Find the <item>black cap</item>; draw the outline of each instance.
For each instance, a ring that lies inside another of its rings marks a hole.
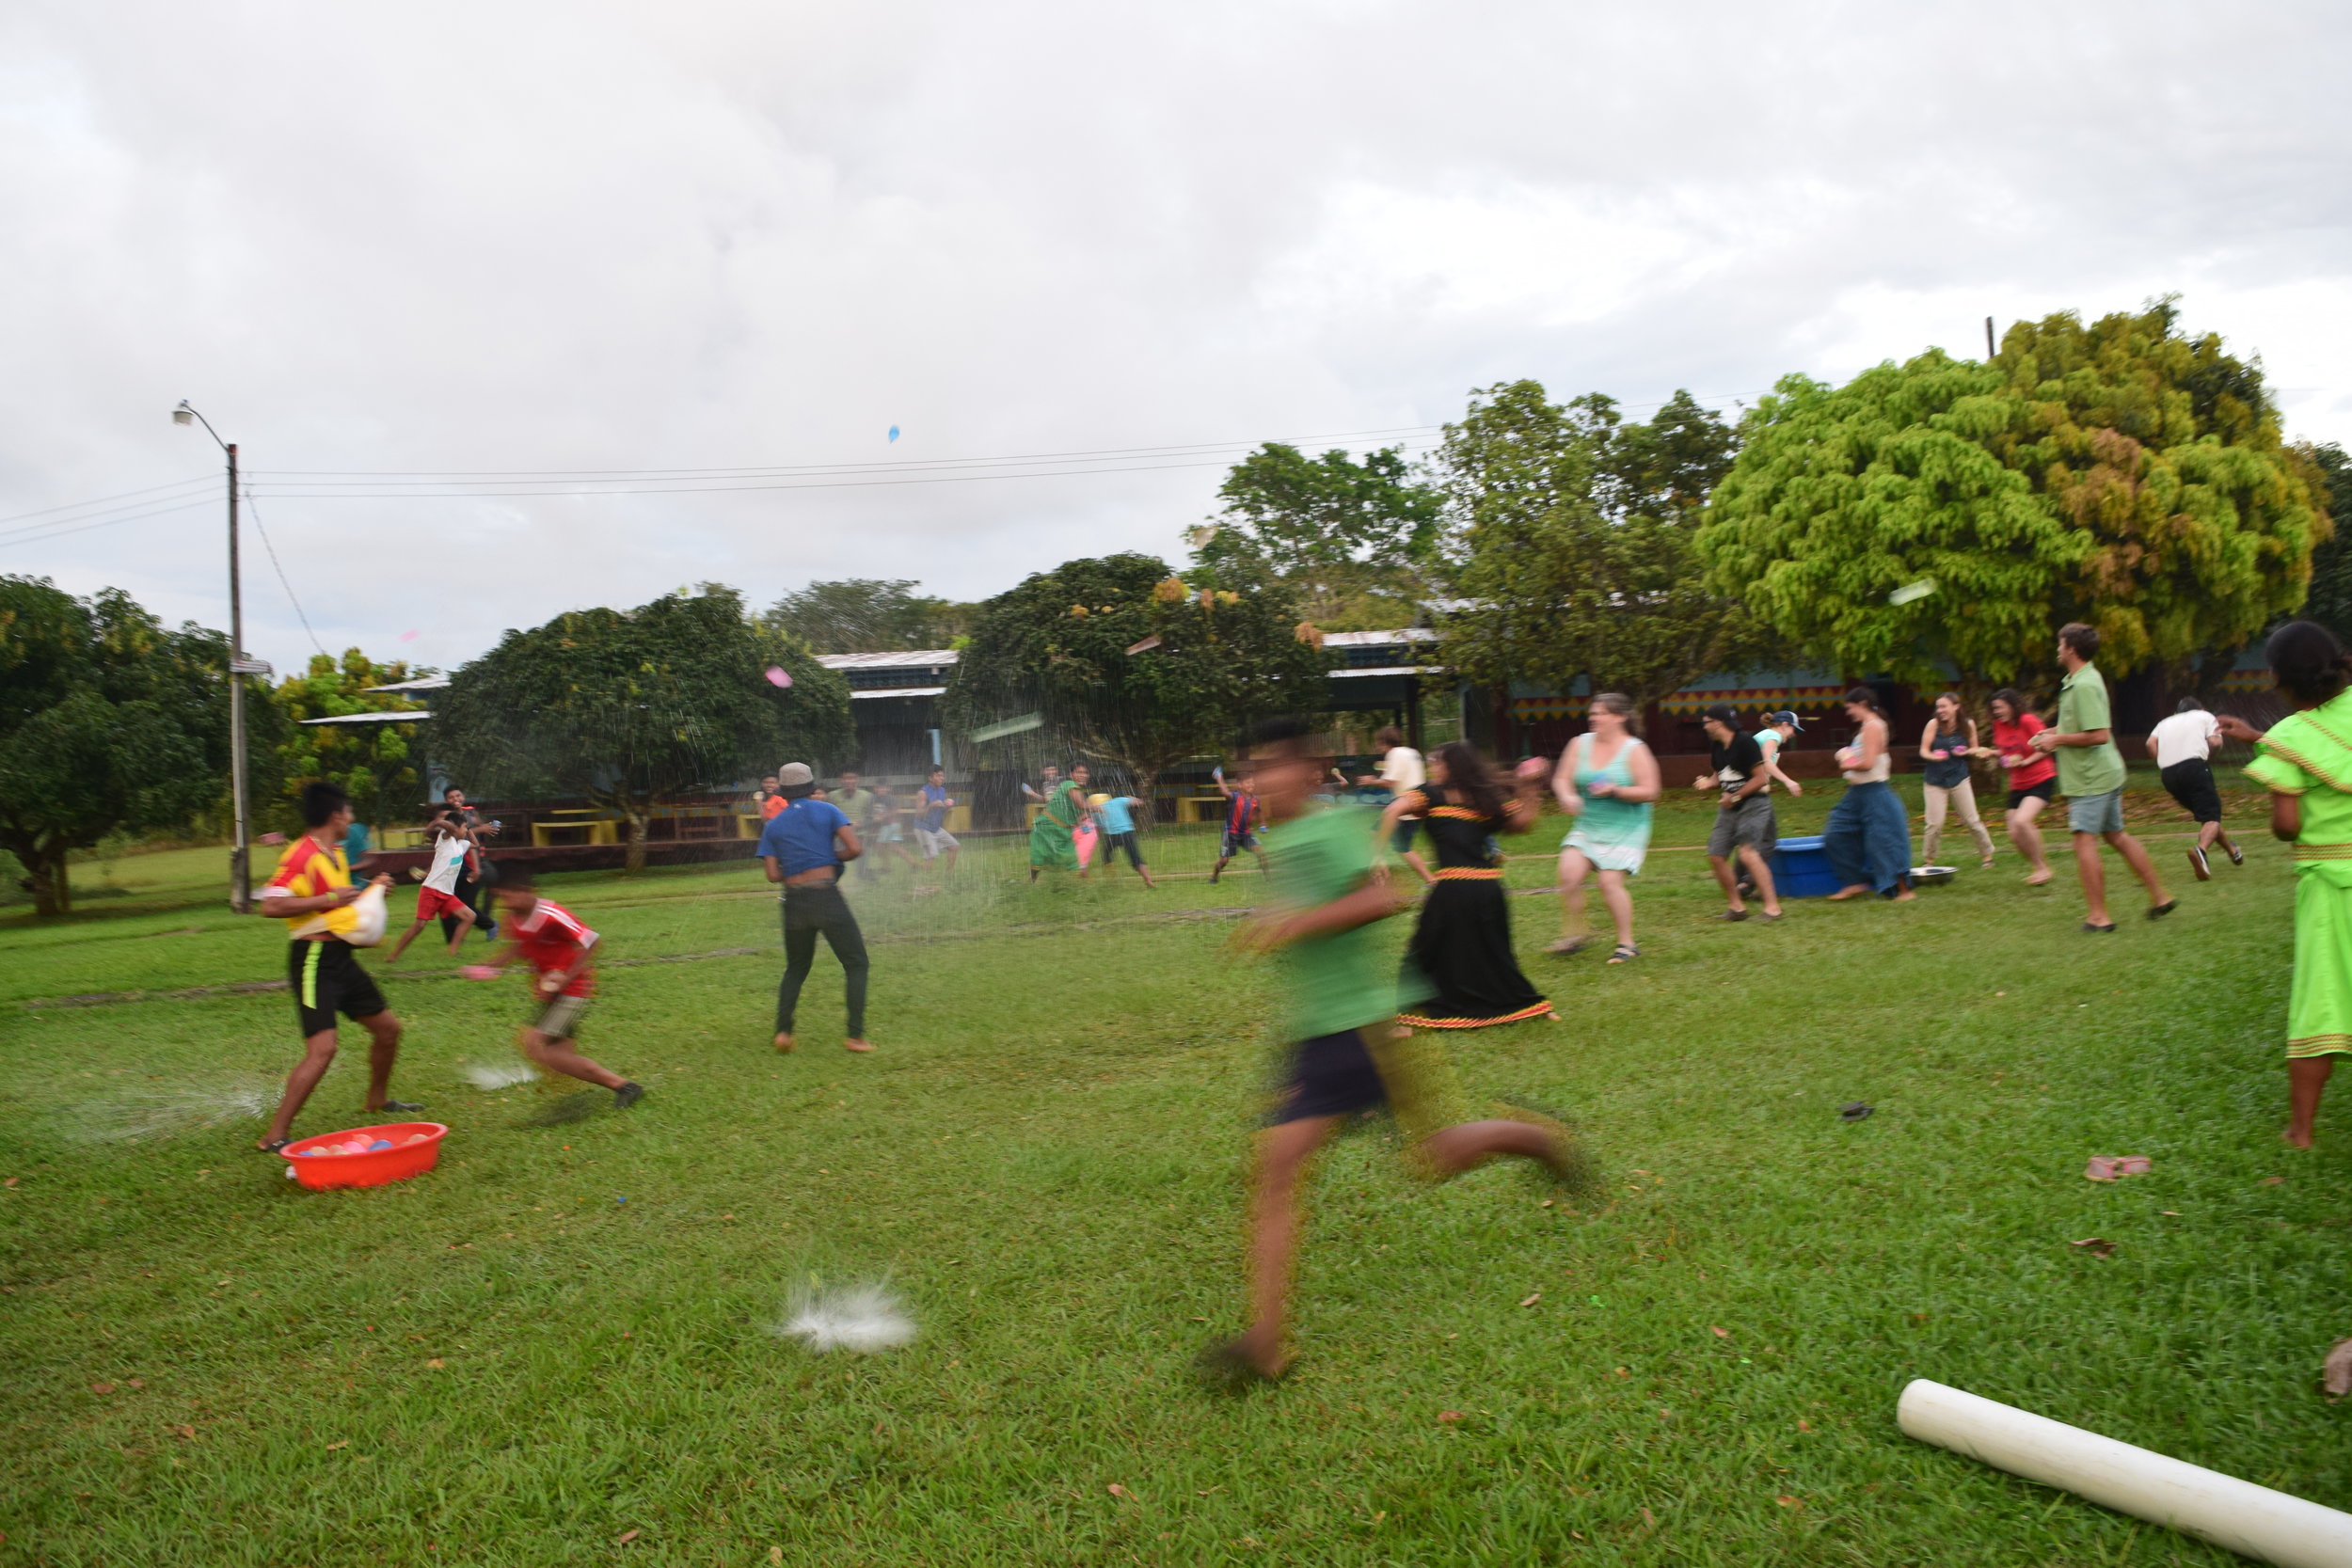
[[[1737,725],[1737,711],[1728,704],[1717,703],[1709,705],[1704,710],[1703,718],[1708,721],[1717,721],[1729,726]]]

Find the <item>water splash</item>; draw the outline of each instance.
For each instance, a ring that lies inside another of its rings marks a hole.
[[[778,1337],[798,1338],[812,1351],[823,1354],[838,1349],[867,1355],[906,1345],[915,1338],[918,1328],[901,1302],[884,1284],[869,1284],[829,1291],[813,1291],[795,1299],[787,1318],[773,1327]]]

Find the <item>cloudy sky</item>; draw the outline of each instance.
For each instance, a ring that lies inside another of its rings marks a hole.
[[[1932,345],[1980,354],[1983,319],[2122,309],[2177,291],[2188,322],[2264,358],[2296,436],[2352,441],[2352,98],[2342,86],[2352,16],[2328,4],[1710,5],[1283,3],[812,5],[794,0],[373,7],[30,0],[0,10],[0,571],[46,574],[77,593],[118,584],[169,617],[226,624],[217,448],[167,415],[185,396],[240,448],[289,590],[247,536],[247,644],[285,669],[323,643],[448,666],[558,610],[718,579],[761,602],[830,576],[909,577],[955,597],[983,596],[1070,556],[1141,547],[1177,560],[1226,463],[1257,439],[1426,439],[1475,387],[1521,375],[1650,406],[1681,386],[1727,409],[1793,370],[1831,378]]]

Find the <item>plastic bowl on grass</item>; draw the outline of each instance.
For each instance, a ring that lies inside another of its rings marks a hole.
[[[1923,865],[1911,867],[1909,874],[1914,885],[1930,885],[1951,881],[1955,879],[1957,867],[1945,865]]]
[[[404,1122],[355,1128],[295,1141],[281,1151],[295,1180],[312,1190],[371,1186],[404,1180],[434,1168],[447,1126],[430,1122]],[[329,1151],[357,1138],[389,1141],[389,1148],[348,1154]],[[404,1142],[413,1134],[422,1134],[421,1142]]]

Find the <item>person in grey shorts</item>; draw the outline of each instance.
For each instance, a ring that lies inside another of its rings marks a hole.
[[[2070,623],[2058,630],[2058,660],[2067,673],[2061,685],[2057,725],[2032,735],[2032,749],[2057,756],[2058,788],[2067,798],[2070,829],[2086,899],[2085,931],[2109,935],[2118,929],[2107,910],[2105,873],[2099,853],[2102,841],[2116,850],[2147,891],[2147,918],[2159,919],[2173,911],[2178,902],[2167,894],[2144,847],[2125,830],[2122,803],[2127,769],[2111,734],[2109,693],[2093,661],[2101,635],[2086,623]]]
[[[1766,921],[1778,921],[1782,911],[1765,853],[1777,839],[1776,815],[1767,790],[1770,777],[1760,744],[1739,727],[1735,711],[1726,704],[1715,704],[1706,710],[1703,724],[1711,743],[1710,759],[1713,771],[1696,778],[1694,787],[1719,794],[1718,815],[1710,830],[1708,850],[1710,865],[1726,897],[1727,910],[1710,918],[1720,922],[1744,922],[1750,915],[1734,864],[1735,858],[1755,888]]]

